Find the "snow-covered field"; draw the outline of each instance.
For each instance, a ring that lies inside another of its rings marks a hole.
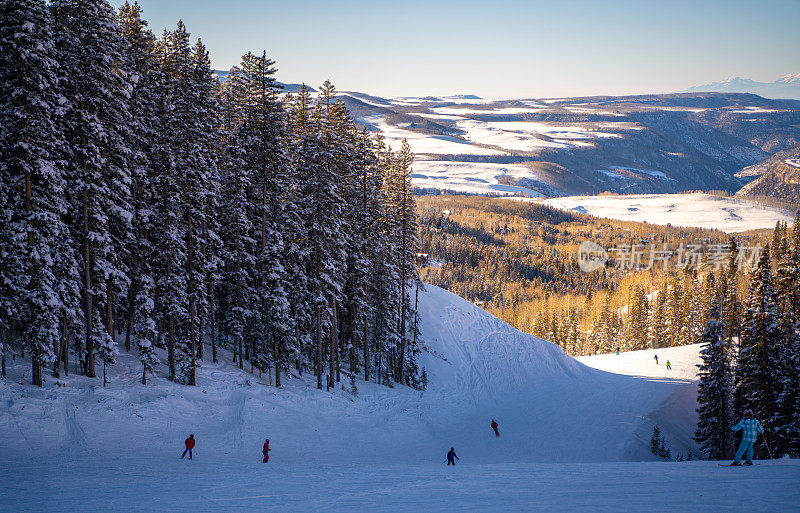
[[[575,357],[579,362],[594,368],[618,374],[656,378],[691,380],[697,380],[697,365],[701,362],[699,353],[700,345],[683,346],[659,349],[653,349],[625,352],[621,352],[619,356],[613,353],[581,357]],[[665,367],[668,360],[671,365],[671,370]],[[659,356],[657,364],[654,356]]]
[[[412,180],[415,186],[425,188],[446,189],[477,194],[510,194],[523,193],[532,197],[538,197],[542,195],[539,191],[525,187],[500,183],[499,177],[507,177],[511,179],[527,178],[537,180],[538,176],[535,172],[526,166],[518,164],[507,164],[464,162],[421,160],[415,160],[413,166]]]
[[[797,503],[798,491],[787,484],[800,480],[800,466],[790,461],[750,468],[724,469],[711,462],[659,463],[647,448],[654,423],[662,427],[673,454],[699,454],[690,437],[695,421],[695,384],[676,366],[675,376],[648,375],[647,358],[628,355],[630,376],[605,371],[604,356],[585,360],[593,369],[565,355],[557,346],[518,331],[453,294],[429,285],[420,298],[422,334],[431,351],[421,357],[431,381],[425,393],[400,387],[391,389],[358,380],[358,397],[341,390],[316,391],[312,376],[292,377],[279,391],[260,378],[234,368],[228,361],[201,366],[198,387],[174,385],[157,376],[147,386],[139,385],[135,356],[125,354],[110,373],[110,384],[73,375],[59,380],[49,378],[41,390],[27,385],[28,366],[19,360],[11,365],[9,380],[0,387],[0,511],[340,511],[357,507],[377,511],[537,511],[663,511],[665,503],[678,510],[785,511]],[[198,438],[194,461],[177,459],[188,432]],[[442,465],[446,450],[453,445],[461,460],[454,469]],[[271,438],[271,463],[259,464],[261,443]],[[496,439],[488,425],[493,417],[499,422],[502,436]],[[675,364],[689,365],[692,349],[685,349],[685,358],[675,355]]]
[[[585,213],[600,217],[665,225],[714,228],[731,233],[757,229],[774,227],[777,221],[792,221],[792,215],[785,211],[756,205],[740,199],[719,197],[701,193],[681,194],[630,195],[610,196],[578,196],[554,198],[543,200],[546,204],[559,208]]]

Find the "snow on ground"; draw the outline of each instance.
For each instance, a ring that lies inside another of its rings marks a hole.
[[[800,466],[795,462],[772,462],[752,467],[720,468],[715,462],[567,464],[476,464],[464,459],[453,468],[437,464],[397,465],[389,461],[368,465],[345,464],[341,465],[317,464],[298,465],[218,462],[199,456],[192,462],[163,457],[148,458],[98,454],[77,463],[56,458],[43,469],[40,462],[24,461],[11,466],[1,460],[0,509],[17,513],[102,512],[229,512],[282,511],[291,513],[368,511],[372,512],[542,512],[555,513],[590,512],[665,512],[786,513],[797,510],[800,499]]]
[[[618,374],[656,378],[691,380],[697,380],[697,365],[701,362],[699,353],[700,344],[667,348],[622,352],[618,356],[614,353],[579,357],[575,357],[578,361],[590,367]],[[671,362],[671,371],[666,368],[666,361]],[[658,364],[653,358],[658,355]]]
[[[791,221],[792,217],[789,213],[781,210],[756,205],[741,199],[719,197],[701,193],[681,194],[628,195],[614,196],[578,196],[554,198],[543,200],[546,204],[567,210],[572,210],[600,217],[665,225],[670,224],[676,226],[692,226],[704,228],[714,228],[731,233],[764,228],[771,228],[779,221]]]
[[[787,511],[786,504],[797,504],[798,491],[787,484],[800,479],[800,465],[774,464],[748,469],[723,469],[707,462],[658,463],[647,448],[653,425],[661,425],[673,454],[698,453],[690,437],[695,421],[696,384],[682,376],[629,376],[593,369],[565,355],[557,346],[520,332],[455,295],[430,285],[420,297],[421,334],[429,349],[420,359],[431,380],[427,392],[397,386],[392,389],[357,380],[358,397],[341,390],[316,391],[313,376],[291,377],[280,390],[268,385],[267,376],[255,376],[231,366],[227,351],[219,365],[204,363],[198,372],[198,387],[174,385],[160,376],[138,385],[139,368],[134,355],[124,354],[110,372],[110,384],[74,375],[57,380],[48,376],[42,389],[30,387],[27,362],[12,362],[9,380],[0,387],[0,498],[0,507],[12,511],[242,511],[246,510],[339,511],[367,505],[371,511],[446,510],[515,511],[661,511],[666,503],[683,510],[711,506],[709,510]],[[193,462],[177,459],[187,433],[195,433],[197,444]],[[453,445],[462,461],[455,469],[442,466],[446,450]],[[272,439],[270,464],[259,464],[264,437]],[[744,509],[750,478],[758,499]],[[488,425],[493,417],[499,422],[502,436],[496,439]]]
[[[476,194],[510,194],[521,193],[534,197],[542,196],[541,192],[525,187],[502,184],[498,181],[498,177],[503,176],[515,179],[524,178],[537,179],[537,174],[532,170],[524,165],[469,162],[415,160],[413,164],[412,183],[417,187],[443,189]]]
[[[800,158],[792,158],[790,159],[785,159],[784,162],[789,165],[795,167],[800,168]]]
[[[502,155],[506,153],[497,150],[482,148],[451,136],[423,134],[388,124],[381,116],[374,116],[363,119],[381,131],[387,144],[396,150],[400,148],[403,139],[407,139],[412,151],[416,154],[489,155]]]

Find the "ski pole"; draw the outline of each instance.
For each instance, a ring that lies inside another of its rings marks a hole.
[[[762,434],[762,438],[763,438],[768,451],[768,453],[770,457],[770,459],[774,459],[770,448],[768,440],[766,436],[766,432],[763,432]]]

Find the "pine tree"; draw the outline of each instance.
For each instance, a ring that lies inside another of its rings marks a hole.
[[[132,233],[128,248],[129,286],[125,308],[126,320],[125,350],[130,352],[132,339],[136,340],[137,348],[142,366],[142,383],[146,384],[147,376],[154,372],[159,361],[155,351],[158,340],[155,305],[156,279],[152,261],[154,257],[154,235],[151,228],[156,222],[154,211],[159,201],[152,177],[160,127],[158,105],[164,102],[158,97],[164,90],[160,87],[162,78],[156,58],[155,36],[147,29],[147,22],[141,18],[142,11],[138,4],[125,2],[120,9],[118,16],[125,42],[124,56],[132,87],[129,108],[132,128],[130,132],[131,155],[130,164],[131,175]]]
[[[668,330],[667,347],[672,347],[681,345],[681,333],[684,323],[684,319],[681,305],[683,293],[680,284],[680,280],[678,276],[674,276],[670,284],[666,299],[665,308],[665,317]]]
[[[776,423],[777,410],[776,406],[781,387],[781,353],[780,349],[781,332],[774,277],[772,272],[769,246],[765,246],[756,269],[751,278],[749,296],[745,313],[737,365],[737,373],[736,394],[739,398],[737,404],[745,405],[754,411],[754,417],[761,420],[765,430],[770,431]],[[765,449],[759,449],[760,454]]]
[[[62,134],[59,128],[62,102],[53,42],[51,17],[45,5],[37,0],[10,0],[0,4],[0,127],[0,184],[0,209],[0,232],[3,236],[3,255],[0,259],[2,298],[0,302],[0,330],[5,331],[15,326],[21,330],[26,351],[31,355],[33,385],[42,386],[42,368],[61,354],[62,341],[60,323],[74,308],[68,287],[59,285],[59,279],[69,276],[75,264],[68,253],[60,256],[59,251],[69,251],[69,230],[64,221],[68,208],[65,198],[66,179],[59,153]],[[58,366],[53,373],[58,376]]]
[[[398,308],[400,343],[397,367],[397,381],[407,384],[406,367],[408,363],[407,358],[414,351],[407,351],[407,319],[411,314],[413,310],[408,292],[408,285],[410,281],[418,279],[414,262],[414,258],[418,249],[417,224],[414,199],[411,193],[411,168],[414,157],[406,140],[403,140],[400,150],[396,157],[389,196],[393,203],[393,213],[396,218],[396,238],[398,279],[399,287],[399,304]]]
[[[67,101],[64,125],[67,136],[69,171],[68,190],[73,191],[71,211],[75,213],[71,221],[74,232],[78,237],[83,269],[84,323],[85,348],[84,371],[90,378],[95,376],[94,352],[108,343],[94,324],[97,319],[105,319],[105,331],[110,339],[113,335],[114,296],[127,285],[126,252],[120,242],[131,236],[130,174],[128,166],[129,153],[129,104],[130,84],[124,69],[124,40],[113,9],[103,0],[88,0],[80,2],[56,0],[51,5],[54,21],[54,34]]]
[[[648,335],[650,347],[655,349],[667,347],[667,325],[665,317],[665,297],[667,294],[666,287],[665,290],[658,291],[655,300],[655,304],[651,311],[649,318]]]
[[[783,259],[779,264],[777,270],[777,299],[779,307],[782,339],[781,349],[781,392],[778,398],[778,411],[774,425],[776,437],[774,443],[777,454],[788,453],[795,457],[800,456],[800,210],[795,217],[793,230],[784,237],[787,244]]]
[[[703,363],[698,365],[700,377],[698,388],[698,410],[699,418],[694,438],[710,459],[725,459],[731,456],[732,450],[731,428],[732,424],[732,403],[731,398],[732,384],[732,371],[729,351],[724,337],[717,299],[712,299],[705,330],[702,336],[701,357]]]

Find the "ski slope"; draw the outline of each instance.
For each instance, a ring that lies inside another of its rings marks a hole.
[[[730,233],[774,227],[777,221],[792,221],[792,215],[782,210],[759,206],[740,199],[719,197],[701,193],[665,194],[602,196],[576,196],[555,198],[543,200],[545,204],[566,210],[571,210],[600,217],[665,225],[718,229]]]
[[[383,387],[357,379],[358,397],[339,389],[328,392],[315,390],[313,376],[291,377],[280,390],[224,361],[217,365],[204,363],[199,370],[197,388],[172,384],[157,376],[146,386],[138,384],[138,366],[133,355],[123,354],[104,389],[102,381],[75,376],[47,380],[42,390],[28,386],[27,363],[18,360],[11,365],[9,379],[0,389],[0,437],[3,457],[0,461],[0,510],[19,511],[238,511],[284,507],[292,511],[340,511],[351,506],[368,505],[372,511],[441,510],[445,509],[529,511],[534,503],[553,511],[572,511],[607,502],[611,511],[624,507],[601,483],[629,479],[661,494],[677,488],[661,487],[662,480],[705,475],[708,469],[653,461],[648,446],[653,425],[660,424],[673,454],[697,450],[690,438],[695,422],[695,383],[681,376],[624,375],[595,369],[565,355],[557,346],[520,332],[455,295],[430,285],[420,296],[421,332],[429,350],[421,358],[431,380],[427,391]],[[194,462],[177,460],[189,432],[197,438]],[[461,460],[458,470],[441,466],[446,450],[453,445]],[[799,476],[797,465],[768,470],[768,476]],[[788,489],[771,484],[766,489],[782,490],[770,504],[778,505],[792,497]],[[262,442],[271,438],[270,464],[260,465]],[[501,438],[495,438],[488,425],[493,417],[500,423]],[[720,495],[730,482],[728,474],[720,474]],[[701,505],[704,499],[691,496],[687,505]],[[47,462],[46,480],[42,474],[39,462]],[[597,493],[590,502],[585,491]]]
[[[613,353],[590,356],[575,357],[579,362],[594,368],[618,374],[656,378],[690,380],[698,380],[698,366],[701,362],[700,355],[700,344],[658,349],[651,349],[626,352],[622,352],[618,355]],[[665,368],[668,360],[671,364],[671,369]],[[657,354],[658,364],[654,358]]]

